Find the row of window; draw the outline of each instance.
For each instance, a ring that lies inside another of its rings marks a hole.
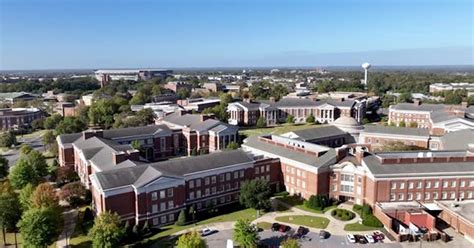
[[[298,177],[301,177],[306,178],[306,171],[297,169],[293,168],[295,167],[286,166],[286,172],[288,173],[295,174],[295,171]]]
[[[265,165],[267,166],[255,166],[255,174],[265,173],[266,172],[270,172],[270,165]]]
[[[234,179],[243,178],[245,174],[245,170],[240,170],[238,171],[234,171],[233,173],[229,172],[222,174],[219,175],[219,182],[221,182],[230,181],[232,177],[232,173]],[[193,180],[189,180],[188,183],[188,187],[191,189],[195,187],[201,187],[202,183],[202,179],[195,179]],[[217,181],[217,176],[209,176],[204,178],[204,185],[215,184]]]
[[[439,200],[439,196],[438,192],[432,192],[434,193],[426,192],[425,192],[424,196],[422,199],[422,194],[420,192],[414,193],[416,194],[410,193],[406,194],[406,199],[404,193],[397,193],[399,194],[391,193],[390,196],[390,201],[404,201],[405,199],[409,201],[414,200],[414,199],[419,201],[424,200]],[[442,200],[446,200],[448,199],[452,200],[456,199],[456,192],[453,191],[449,192],[444,192],[444,190],[441,194],[441,198]],[[459,199],[472,199],[473,197],[473,193],[474,192],[470,191],[465,192],[461,191],[458,196]]]
[[[417,182],[416,183],[416,188],[419,189],[425,188],[428,189],[432,187],[435,188],[439,188],[439,181],[433,181],[435,182],[428,181],[427,180],[423,186],[423,182],[419,181]],[[405,182],[391,182],[391,189],[393,190],[397,189],[397,185],[399,189],[405,189]],[[442,186],[442,188],[446,188],[451,187],[453,188],[457,186],[457,181],[450,181],[452,182],[447,181],[443,181]],[[408,182],[408,189],[413,189],[415,185],[415,182]],[[460,183],[460,187],[465,187],[466,185],[467,180],[461,180]],[[474,187],[474,180],[470,180],[472,181],[469,181],[469,187]]]
[[[174,222],[175,221],[175,217],[174,214],[170,214],[168,215],[164,215],[160,217],[153,218],[152,221],[153,226],[156,226],[160,224],[165,224],[170,222]]]
[[[234,187],[232,188],[230,183],[227,183],[225,186],[225,190],[223,184],[219,185],[217,189],[216,185],[210,188],[206,188],[204,189],[204,193],[203,195],[201,190],[199,190],[189,192],[188,197],[189,200],[192,200],[196,198],[198,199],[202,197],[206,197],[207,196],[212,195],[226,191],[228,191],[239,188],[240,184],[239,182],[234,182]]]
[[[306,188],[306,181],[302,180],[301,180],[298,178],[296,178],[296,183],[297,187],[300,187],[304,189]],[[286,175],[286,182],[289,183],[293,184],[294,186],[295,182],[295,177],[291,176],[291,177],[288,175]]]
[[[173,188],[167,188],[169,189],[164,189],[159,191],[159,199],[158,197],[158,191],[152,192],[151,195],[151,200],[154,201],[160,199],[163,199],[173,197],[174,193],[173,192]]]
[[[158,204],[153,204],[152,207],[152,213],[156,213],[160,211],[164,211],[168,209],[171,209],[175,207],[173,201],[170,201],[166,202],[161,202],[158,209]]]

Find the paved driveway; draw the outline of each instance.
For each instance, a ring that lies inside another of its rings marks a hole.
[[[29,138],[22,138],[21,136],[17,136],[17,141],[31,146],[32,148],[41,152],[45,152],[44,147],[42,141],[42,136]],[[12,149],[2,155],[9,161],[9,167],[11,167],[16,164],[16,162],[19,158],[19,149]]]
[[[354,244],[349,244],[344,236],[335,235],[323,240],[319,238],[318,233],[311,232],[306,235],[308,239],[299,241],[303,248],[308,248],[321,247],[325,248],[342,247],[355,247],[366,246],[368,245]],[[227,230],[221,230],[218,232],[206,237],[205,238],[209,247],[226,247],[227,239],[232,239],[233,229],[229,229]],[[279,247],[281,241],[285,239],[285,237],[282,233],[266,230],[259,233],[260,239],[260,243],[272,247]],[[384,247],[401,248],[402,246],[397,243],[378,243],[376,247]],[[373,246],[372,244],[367,246]]]

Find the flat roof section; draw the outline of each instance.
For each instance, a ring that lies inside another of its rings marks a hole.
[[[437,203],[441,205],[469,221],[472,224],[474,224],[474,200],[466,200],[462,201],[438,201]]]

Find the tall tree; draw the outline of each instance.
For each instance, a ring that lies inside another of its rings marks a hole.
[[[25,158],[21,157],[20,158],[10,172],[9,177],[9,179],[11,183],[16,189],[20,189],[27,185],[29,183],[36,184],[39,182],[40,178],[37,174],[35,169]]]
[[[8,176],[8,168],[9,170],[8,160],[2,155],[0,155],[0,180]]]
[[[9,147],[13,145],[16,145],[17,142],[16,137],[11,131],[8,131],[0,133],[0,146],[3,147]]]
[[[103,212],[95,219],[94,224],[92,228],[89,232],[89,236],[91,237],[92,241],[92,247],[97,248],[110,248],[117,247],[124,234],[124,230],[121,226],[119,216],[115,213]]]
[[[271,190],[267,180],[258,179],[254,179],[249,181],[244,181],[241,186],[240,193],[240,203],[247,207],[252,208],[257,210],[257,215],[259,214],[259,210],[265,209],[270,207]]]
[[[180,236],[176,244],[176,248],[203,248],[207,247],[205,240],[200,237],[199,233],[195,231],[191,231]]]
[[[259,238],[258,234],[258,230],[256,226],[251,224],[249,220],[247,219],[238,219],[234,227],[233,236],[234,240],[241,246],[239,247],[248,248],[256,248],[258,245]]]
[[[51,146],[52,146],[55,141],[55,137],[52,131],[51,130],[47,130],[43,135],[42,137],[43,145],[49,150]]]
[[[58,214],[54,209],[50,208],[32,208],[23,214],[21,220],[18,225],[20,229],[20,232],[23,238],[23,243],[24,247],[47,247],[53,243],[59,235],[59,231],[60,225],[62,221],[62,215]]]
[[[42,153],[36,150],[33,150],[28,153],[27,158],[27,162],[31,164],[35,171],[38,176],[43,177],[47,175],[48,175],[48,165],[45,158],[42,154]]]
[[[45,129],[55,129],[56,127],[60,122],[63,119],[61,115],[57,114],[54,114],[46,118],[43,125]]]
[[[36,188],[32,195],[31,200],[34,207],[39,208],[50,208],[54,210],[58,210],[59,209],[59,205],[58,198],[55,191],[53,187],[50,183],[40,183]]]
[[[19,199],[21,207],[23,211],[27,211],[29,209],[33,206],[32,200],[32,196],[35,190],[35,186],[31,184],[27,184],[26,186],[22,188],[19,195]]]
[[[3,181],[5,182],[0,182],[0,227],[2,228],[3,236],[3,241],[5,245],[6,243],[5,230],[14,230],[21,216],[21,209],[18,197],[13,188],[8,181]]]

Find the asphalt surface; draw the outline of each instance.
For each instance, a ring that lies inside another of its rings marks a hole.
[[[33,149],[43,152],[45,151],[44,148],[42,141],[42,137],[24,138],[20,137],[22,136],[17,136],[17,140],[19,143],[26,144],[30,145]],[[2,155],[9,161],[9,166],[10,168],[15,165],[16,162],[19,158],[20,154],[19,149],[12,149]]]
[[[304,240],[300,240],[300,244],[301,244],[303,248],[308,248],[321,247],[325,248],[340,247],[357,247],[366,246],[389,247],[397,248],[402,247],[399,243],[387,243],[365,244],[351,244],[346,240],[345,236],[330,236],[326,239],[319,239],[319,233],[309,232]],[[205,238],[209,248],[220,247],[226,247],[227,239],[232,239],[233,230],[221,230]],[[260,239],[260,244],[266,245],[270,247],[279,247],[281,241],[285,240],[285,235],[279,232],[273,232],[269,230],[265,230],[259,233]]]

